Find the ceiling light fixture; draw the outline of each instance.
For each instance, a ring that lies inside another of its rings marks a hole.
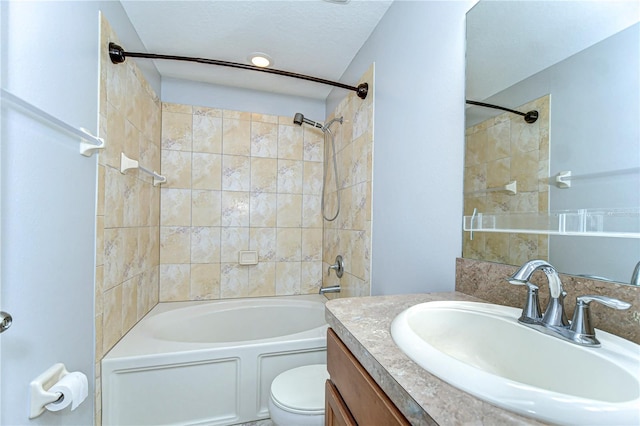
[[[273,65],[273,61],[271,57],[265,53],[259,52],[254,52],[249,55],[249,61],[254,65],[258,67],[265,68]]]

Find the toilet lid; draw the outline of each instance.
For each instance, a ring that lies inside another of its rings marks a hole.
[[[271,386],[271,398],[275,405],[286,411],[298,414],[324,414],[325,400],[324,390],[326,380],[330,378],[326,368],[326,364],[317,364],[299,367],[283,372],[274,379]]]

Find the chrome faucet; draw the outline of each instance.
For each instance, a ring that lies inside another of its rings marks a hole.
[[[517,272],[506,280],[510,283],[516,285],[526,285],[528,289],[526,302],[521,316],[518,321],[529,327],[553,336],[581,345],[599,347],[600,343],[595,336],[595,330],[591,324],[589,304],[594,301],[615,309],[621,310],[628,309],[631,305],[626,302],[604,296],[588,295],[576,297],[576,307],[571,323],[567,319],[564,307],[565,292],[560,279],[554,267],[544,260],[532,260],[524,264]],[[538,287],[528,281],[536,270],[542,270],[547,277],[550,293],[550,298],[545,313],[541,316],[538,294]]]
[[[341,291],[341,286],[339,285],[332,285],[334,286],[325,287],[321,287],[319,290],[319,294],[332,293],[337,293]]]
[[[338,278],[342,278],[344,271],[344,261],[341,255],[337,255],[335,259],[335,264],[328,266],[327,275],[330,275],[332,269],[335,271]],[[336,285],[326,287],[321,287],[319,290],[319,294],[332,293],[336,293],[341,291],[341,287],[340,284]]]
[[[334,264],[329,266],[328,268],[327,275],[330,275],[331,270],[335,270],[338,278],[342,278],[344,271],[344,261],[342,256],[341,255],[337,255],[335,259],[335,263]]]
[[[515,273],[507,279],[511,284],[518,285],[527,285],[528,289],[527,305],[525,306],[527,314],[523,322],[531,324],[539,322],[551,326],[568,326],[569,323],[565,313],[564,304],[564,298],[566,293],[554,267],[545,261],[541,260],[533,260],[526,263]],[[538,287],[528,281],[536,270],[542,270],[547,276],[550,294],[550,301],[544,314],[541,318],[539,317],[540,309],[537,294]],[[532,304],[537,306],[529,306]]]
[[[631,285],[640,286],[640,260],[635,266],[630,282]]]

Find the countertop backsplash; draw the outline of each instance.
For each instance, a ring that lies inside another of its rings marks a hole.
[[[630,309],[622,311],[614,310],[595,303],[591,304],[592,319],[595,327],[634,342],[640,345],[640,288],[636,286],[626,285],[563,274],[559,274],[564,288],[567,293],[565,300],[568,319],[572,317],[576,296],[591,294],[617,298],[633,304]],[[462,258],[458,258],[456,262],[456,291],[480,298],[488,302],[508,306],[523,307],[526,295],[526,287],[510,285],[505,279],[514,273],[519,267],[511,265]],[[543,272],[538,271],[533,276],[531,282],[540,287],[540,299],[542,310],[546,306],[549,295],[547,280]]]

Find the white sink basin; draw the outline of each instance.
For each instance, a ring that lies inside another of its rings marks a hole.
[[[603,346],[599,348],[582,347],[542,333],[519,324],[520,309],[482,303],[452,302],[430,302],[416,305],[404,311],[394,319],[391,328],[392,337],[401,350],[423,368],[448,383],[494,405],[534,418],[554,423],[592,425],[640,425],[640,346],[611,334],[597,330],[597,336]]]

